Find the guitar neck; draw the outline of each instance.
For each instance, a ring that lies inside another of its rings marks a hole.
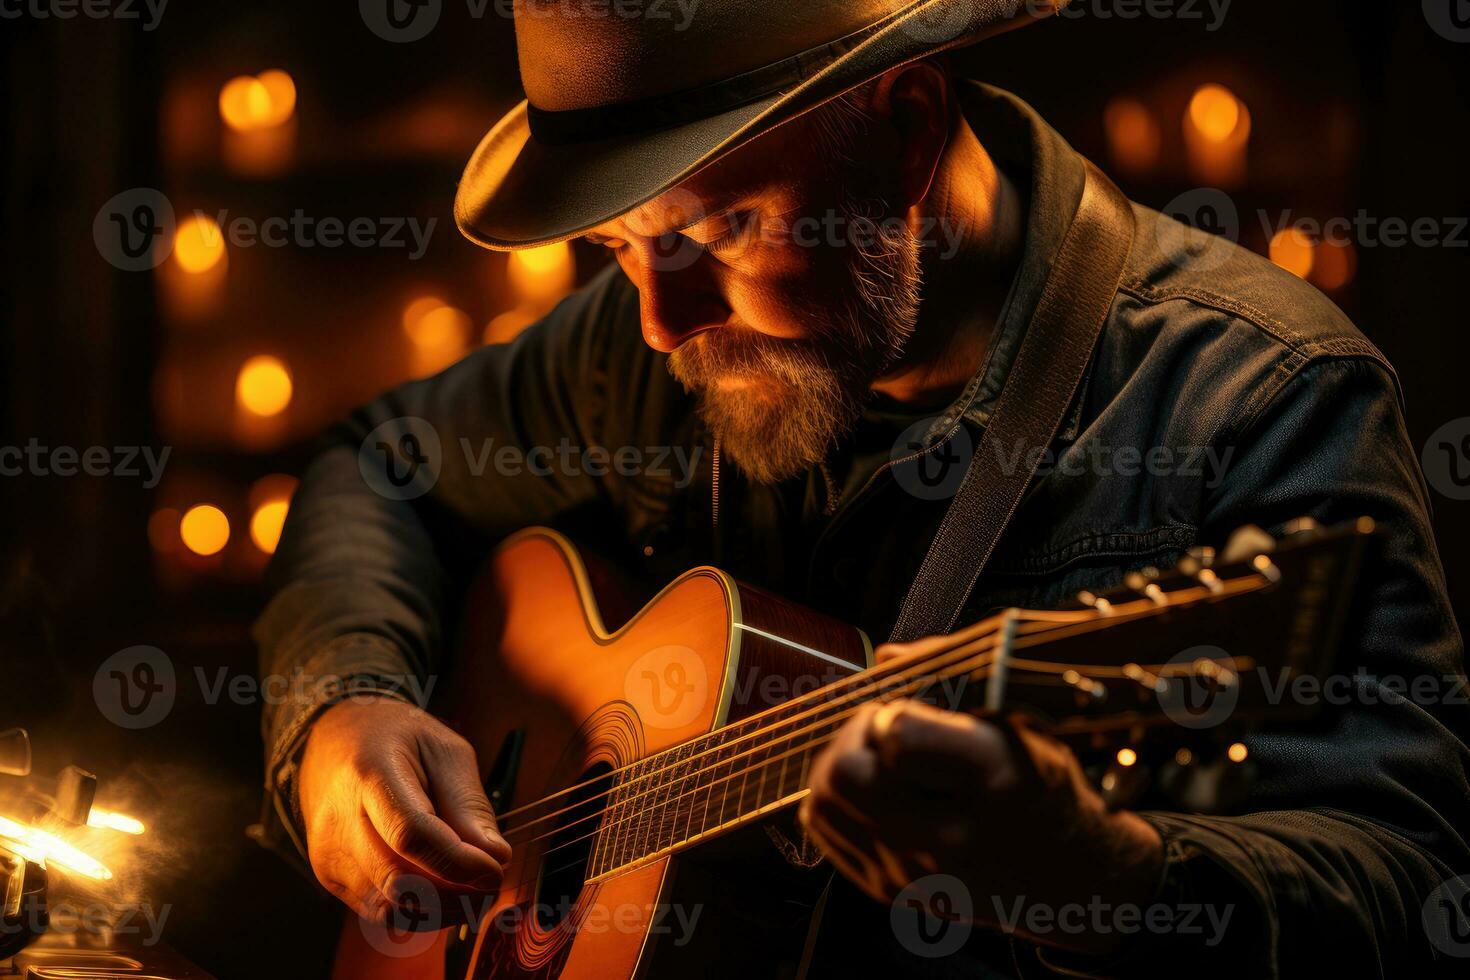
[[[1260,675],[1269,664],[1283,678],[1321,672],[1330,658],[1371,521],[1316,534],[1299,546],[1217,570],[1187,565],[1162,577],[1135,576],[1111,597],[1082,595],[1078,609],[1046,612],[1008,610],[954,634],[942,648],[920,655],[894,659],[608,774],[578,827],[595,820],[599,828],[589,856],[588,878],[596,881],[739,826],[796,802],[806,794],[813,760],[849,718],[868,703],[918,697],[949,709],[985,713],[1026,709],[1075,746],[1108,744],[1108,735],[1132,739],[1155,727],[1171,726],[1179,738],[1223,725],[1194,725],[1192,698],[1202,689],[1210,697],[1223,694],[1233,726],[1292,711],[1264,700]],[[1251,650],[1252,657],[1233,656],[1226,650]]]

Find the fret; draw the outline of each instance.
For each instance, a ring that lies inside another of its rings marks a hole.
[[[615,866],[621,866],[627,863],[636,851],[637,839],[639,832],[639,808],[641,804],[640,796],[644,791],[644,783],[641,778],[649,765],[646,757],[634,764],[630,771],[627,801],[623,808],[625,812],[621,824],[623,830],[616,857]]]
[[[655,770],[659,773],[654,778],[652,791],[648,798],[646,810],[648,817],[649,830],[644,842],[644,848],[640,858],[657,852],[665,847],[665,826],[669,816],[669,805],[675,794],[674,790],[677,786],[678,760],[682,746],[675,746],[672,750],[660,756]]]
[[[619,803],[624,793],[623,783],[624,775],[616,774],[606,798],[606,802],[599,821],[599,832],[592,860],[589,865],[593,878],[609,868],[611,859],[612,846],[618,835],[618,821],[622,812]]]
[[[701,815],[699,823],[700,833],[705,833],[711,828],[710,817],[710,807],[714,791],[714,768],[719,756],[720,747],[724,744],[729,729],[723,729],[713,734],[709,746],[712,750],[704,759],[699,780],[703,785],[703,795]]]

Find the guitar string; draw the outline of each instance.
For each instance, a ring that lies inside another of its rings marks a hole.
[[[901,659],[866,670],[821,689],[772,707],[726,727],[664,750],[594,778],[587,779],[535,801],[497,815],[499,819],[505,820],[612,777],[629,772],[647,761],[673,755],[676,750],[698,741],[766,720],[767,716],[823,698],[836,689],[870,680],[885,671],[918,661],[918,657]],[[1106,619],[1111,626],[1129,622],[1156,612],[1163,607],[1157,599],[1144,598],[1112,606],[1107,614],[1101,614],[1092,609],[1072,611],[1026,611],[1016,628],[1017,636],[1048,632],[1059,626],[1075,625]],[[1241,590],[1238,586],[1243,582],[1257,588],[1263,580],[1259,576],[1245,575],[1235,579],[1219,580],[1219,588],[1189,588],[1167,593],[1169,607],[1200,600],[1232,595]],[[966,642],[998,630],[1002,615],[988,617],[948,638],[966,637]],[[622,786],[654,779],[688,758],[662,768],[638,775]],[[758,729],[700,752],[707,755],[734,742],[763,733],[766,729]],[[955,643],[949,647],[919,655],[938,658],[958,648],[963,644]],[[571,808],[564,809],[537,819],[549,819]],[[785,724],[795,719],[787,719],[775,724]],[[525,828],[536,821],[519,824]]]
[[[759,728],[682,759],[675,759],[667,766],[641,774],[588,798],[533,820],[519,823],[505,832],[508,843],[512,834],[523,833],[528,828],[622,790],[650,781],[677,768],[686,768],[690,761],[719,752],[740,742],[771,734],[783,726],[793,724],[815,713],[842,703],[863,692],[860,688],[868,682],[875,688],[879,682],[900,681],[921,671],[944,666],[933,662],[955,654],[963,656],[971,652],[962,643],[913,658],[901,659],[860,674],[803,697],[803,703],[836,687],[859,688],[840,698],[828,694],[827,698],[808,710],[777,722],[766,728]],[[1073,627],[1086,627],[1104,621],[1108,628],[1145,617],[1163,608],[1155,601],[1147,599],[1115,607],[1113,614],[1103,617],[1094,614],[1089,618],[1085,612],[1051,614],[1047,623],[1028,623],[1017,643],[1019,649],[1020,639],[1034,639],[1027,646],[1036,644],[1034,638]],[[693,743],[684,743],[577,785],[573,790],[598,783],[634,769],[637,765],[662,756],[673,757],[677,750]],[[694,741],[706,740],[790,706],[802,706],[793,701],[779,705]],[[1175,593],[1175,605],[1193,600],[1193,592],[1200,592],[1204,598],[1215,594],[1206,590],[1181,590]],[[639,795],[618,801],[620,806],[666,788],[663,783],[649,788]],[[537,805],[533,803],[501,815],[502,821]],[[981,632],[982,638],[999,629],[996,625]],[[735,756],[715,760],[715,765],[725,765]],[[569,791],[562,791],[544,799],[549,800],[565,795]],[[1091,670],[1091,665],[1076,665],[1082,670]],[[886,670],[891,676],[880,678],[876,676]],[[992,620],[986,620],[976,626],[990,624]],[[776,734],[775,741],[788,736]],[[964,632],[976,632],[973,628]]]
[[[738,776],[745,776],[764,767],[820,744],[831,735],[827,734],[808,741],[802,745],[778,756],[768,758],[745,768],[738,772],[732,771],[727,775],[714,780],[703,786],[697,785],[697,779],[701,773],[716,770],[720,766],[734,762],[739,756],[717,762],[715,766],[678,777],[665,786],[656,787],[651,793],[663,789],[672,789],[676,783],[686,783],[691,777],[696,780],[694,788],[673,798],[657,801],[657,805],[661,808],[716,784],[727,782]],[[1028,669],[1045,668],[1036,671],[1057,674],[1080,667],[1091,672],[1095,676],[1106,674],[1125,677],[1124,668],[1110,668],[1102,666],[1053,664],[1028,661]],[[615,833],[618,828],[628,824],[642,816],[642,810],[631,813],[608,827],[599,827],[582,836],[558,845],[542,853],[542,858],[550,854],[601,833],[611,831]],[[795,738],[798,734],[840,721],[844,721],[863,707],[859,705],[836,716],[827,718],[799,732],[788,733],[772,741],[779,742]],[[1112,617],[1072,625],[1080,627],[1068,635],[1084,635],[1117,625]],[[523,843],[530,843],[553,836],[579,824],[599,819],[607,814],[610,808],[604,808],[594,813],[567,824],[548,834],[544,834]],[[1193,664],[1185,665],[1169,665],[1152,665],[1152,672],[1160,676],[1169,675],[1186,674],[1193,670]],[[1016,642],[1016,649],[1041,645],[1052,641],[1043,636],[1029,637],[1027,642]],[[974,658],[975,664],[966,664],[963,668],[963,673],[977,668],[990,651],[985,651]],[[929,674],[910,682],[907,686],[921,687],[926,682],[940,679]],[[625,801],[617,801],[613,807],[626,806],[641,796]],[[890,700],[895,691],[880,691],[878,696],[889,695]],[[741,754],[745,756],[753,755],[759,748]],[[1155,610],[1165,607],[1154,605]],[[642,796],[650,795],[645,792]]]
[[[778,762],[783,762],[782,770],[775,774],[777,789],[783,786],[788,778],[784,760],[814,749],[836,738],[837,731],[833,730],[819,734],[777,756],[772,756],[703,785],[696,782],[692,789],[675,797],[655,802],[656,806],[660,809],[711,788],[716,784],[729,782],[738,777],[760,772],[760,783],[755,787],[756,799],[760,799],[770,781],[769,767]],[[673,851],[706,833],[758,817],[773,804],[787,798],[804,794],[810,787],[800,786],[790,794],[779,796],[769,802],[744,811],[701,832],[642,853],[603,870],[594,877],[601,877],[636,866],[665,851]],[[607,826],[598,828],[573,840],[559,844],[542,852],[536,864],[554,853],[601,834],[613,833],[613,853],[629,842],[625,839],[619,840],[616,835],[620,829],[643,816],[646,811],[638,811]],[[1073,668],[1069,665],[1027,660],[1023,661],[1007,661],[1010,670],[1020,669],[1054,678]],[[1189,676],[1193,665],[1167,665],[1149,665],[1156,676]],[[810,728],[816,729],[835,722],[844,722],[859,710],[860,706]],[[1121,668],[1099,668],[1094,670],[1093,676],[1111,675],[1122,678],[1127,676]],[[542,873],[553,873],[591,862],[592,855],[585,862],[580,860],[548,870]],[[621,801],[606,810],[567,825],[569,827],[589,819],[595,819],[621,806]],[[737,807],[750,789],[744,782],[737,800]],[[721,817],[728,800],[727,793],[719,802]],[[927,678],[917,678],[913,686],[922,687]],[[660,818],[657,828],[650,826],[651,831],[661,831],[664,825]],[[505,867],[507,872],[521,862],[513,861]],[[989,665],[965,666],[966,672]],[[890,691],[883,693],[900,696],[905,692]],[[517,888],[524,886],[527,880],[523,875]],[[713,795],[706,797],[706,814],[711,799]],[[556,835],[552,833],[535,838],[539,840]],[[633,838],[634,846],[641,846],[641,840]],[[976,660],[983,660],[987,654],[981,654]],[[683,776],[677,782],[687,781]]]
[[[829,729],[778,755],[760,761],[701,785],[697,785],[676,797],[662,801],[659,805],[660,809],[705,790],[712,791],[715,786],[765,769],[771,765],[822,745],[834,738],[840,726],[861,709],[860,705],[818,722],[803,731],[813,731],[824,727]],[[537,862],[529,866],[533,868],[550,855],[601,834],[612,832],[614,836],[612,845],[615,849],[629,842],[625,839],[617,839],[616,834],[619,828],[626,827],[643,815],[645,811],[636,811],[606,827],[598,827],[585,834],[547,849],[540,854]],[[543,839],[555,836],[566,829],[601,817],[610,812],[610,808],[571,823],[549,834],[545,834],[524,843],[528,844]],[[729,821],[722,821],[717,828],[752,816],[756,811],[740,813]],[[612,870],[634,864],[647,859],[648,855],[642,853],[636,858],[616,865]],[[903,687],[917,689],[925,684],[925,678],[918,678]],[[573,867],[582,862],[578,861],[540,873],[553,873]],[[522,864],[522,871],[527,870],[528,866],[513,859],[504,869],[507,873],[518,864]],[[896,689],[882,693],[894,696],[902,696],[903,689]],[[981,661],[990,655],[990,650],[975,657],[975,661]],[[727,794],[720,800],[721,815],[728,800]],[[700,771],[705,773],[715,771],[719,765]],[[527,879],[523,876],[518,886],[523,886]],[[798,733],[793,733],[784,738],[795,738]],[[759,789],[764,789],[764,775]],[[741,799],[746,791],[742,785]],[[621,801],[613,807],[622,806]],[[975,668],[966,667],[966,672]],[[681,777],[680,782],[686,781]]]
[[[909,659],[900,659],[865,670],[817,690],[771,707],[720,730],[726,731],[760,722],[768,715],[818,701],[829,692],[893,670],[898,666],[909,662]],[[502,819],[509,819],[535,807],[598,782],[610,775],[624,773],[636,766],[636,762],[612,771],[599,778],[588,779],[558,792],[498,815]],[[939,656],[997,628],[1000,617],[989,617],[953,635],[957,641],[949,647],[929,653],[922,656]],[[663,750],[638,762],[643,762],[669,750]],[[964,636],[975,631],[975,636]],[[706,738],[713,733],[698,737]],[[644,774],[650,776],[657,773]]]

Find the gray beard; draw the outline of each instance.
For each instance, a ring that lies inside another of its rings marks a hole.
[[[729,328],[703,333],[671,353],[668,363],[671,374],[697,398],[697,410],[727,455],[748,478],[766,485],[786,480],[824,462],[833,447],[852,432],[871,396],[871,384],[901,358],[916,325],[920,303],[920,244],[905,223],[878,224],[879,234],[848,236],[864,244],[847,243],[855,252],[851,271],[855,297],[838,309],[815,306],[803,311],[814,332],[811,337],[795,341],[777,339],[756,332]],[[840,210],[851,228],[886,210],[876,204],[845,204]],[[729,388],[719,385],[720,379],[739,379],[744,384]]]

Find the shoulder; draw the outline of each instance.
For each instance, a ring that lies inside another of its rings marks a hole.
[[[1227,239],[1202,232],[1136,203],[1137,233],[1114,309],[1100,346],[1096,373],[1102,396],[1143,388],[1154,394],[1155,411],[1209,416],[1218,434],[1247,425],[1264,410],[1291,381],[1328,362],[1358,361],[1374,367],[1396,389],[1392,368],[1384,356],[1328,297],[1300,278]]]

